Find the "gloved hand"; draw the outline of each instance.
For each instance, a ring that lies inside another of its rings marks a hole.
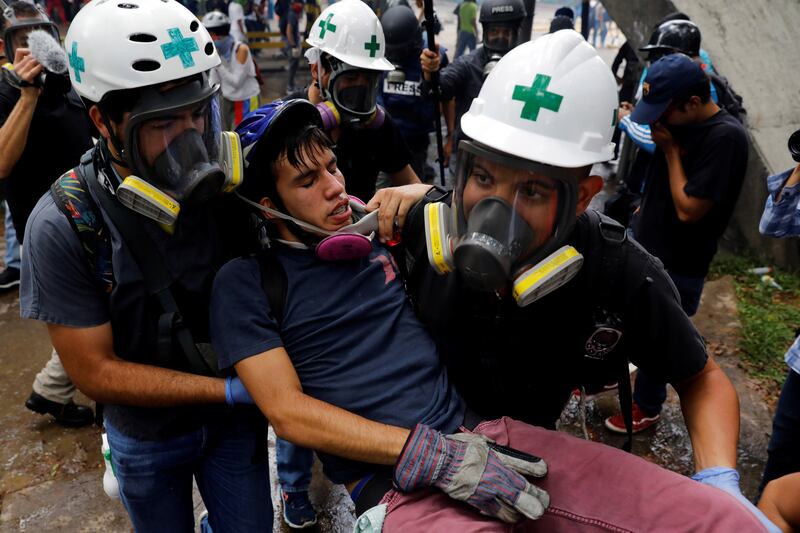
[[[549,495],[543,490],[531,485],[522,475],[541,477],[547,474],[547,466],[542,459],[519,451],[497,445],[485,436],[466,433],[447,435],[420,424],[410,434],[394,470],[394,483],[399,490],[406,492],[429,486],[435,486],[454,499],[466,502],[483,513],[510,523],[518,522],[523,516],[533,519],[541,517],[549,503]]]
[[[225,389],[226,403],[231,406],[239,404],[248,404],[253,405],[255,402],[239,378],[228,376],[225,381]]]
[[[754,505],[742,494],[739,484],[740,477],[738,472],[734,469],[729,467],[710,467],[694,474],[691,479],[707,485],[713,486],[722,490],[733,496],[748,508],[759,520],[767,529],[771,533],[779,533],[782,531],[772,522]]]

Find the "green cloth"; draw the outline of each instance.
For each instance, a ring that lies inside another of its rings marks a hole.
[[[477,34],[477,30],[475,24],[478,7],[474,0],[464,0],[459,9],[459,31]]]

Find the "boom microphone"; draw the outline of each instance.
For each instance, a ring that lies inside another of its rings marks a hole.
[[[65,51],[51,33],[44,30],[33,30],[28,36],[28,46],[31,56],[35,59],[43,66],[46,71],[57,74],[66,75],[68,67],[68,59]]]

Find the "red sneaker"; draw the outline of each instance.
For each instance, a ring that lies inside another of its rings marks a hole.
[[[650,417],[640,409],[638,405],[634,402],[632,408],[632,433],[638,433],[656,424],[660,418],[660,413]],[[626,434],[627,432],[622,414],[619,413],[605,419],[605,424],[606,428],[613,432]]]

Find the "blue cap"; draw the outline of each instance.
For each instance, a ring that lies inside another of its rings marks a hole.
[[[664,57],[653,63],[650,67],[643,83],[641,100],[636,106],[631,116],[632,121],[641,124],[652,124],[658,120],[674,98],[685,96],[688,90],[703,80],[708,78],[700,65],[684,54],[676,53]]]

